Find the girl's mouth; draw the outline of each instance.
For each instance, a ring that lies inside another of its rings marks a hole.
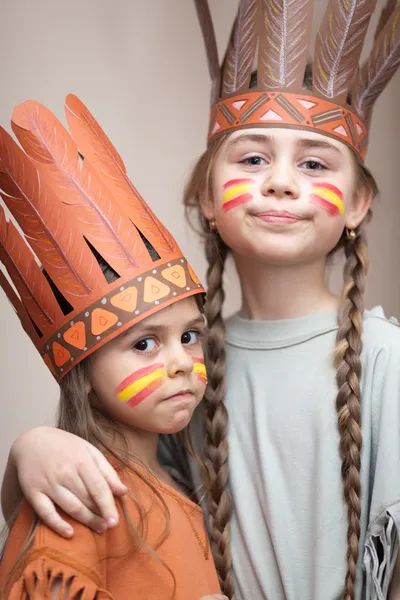
[[[305,220],[300,216],[287,211],[270,210],[265,212],[255,214],[255,216],[263,220],[263,221],[275,224],[290,224]]]
[[[190,396],[193,396],[193,392],[190,390],[182,390],[174,394],[165,399],[168,400],[182,400],[186,399]]]

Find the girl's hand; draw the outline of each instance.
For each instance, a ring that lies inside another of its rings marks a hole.
[[[55,504],[73,518],[100,533],[118,524],[118,514],[113,494],[119,496],[125,494],[127,490],[115,471],[99,450],[87,442],[76,436],[52,427],[39,427],[26,432],[17,439],[11,451],[10,458],[14,462],[23,494],[40,518],[54,531],[65,537],[72,537],[73,528],[58,514]]]
[[[210,595],[204,596],[199,600],[230,600],[225,595],[216,594],[214,595]]]

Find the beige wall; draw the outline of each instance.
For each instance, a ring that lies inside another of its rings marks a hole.
[[[177,238],[200,274],[204,275],[205,263],[197,240],[184,223],[181,203],[182,187],[192,164],[204,147],[207,122],[207,108],[209,84],[202,44],[192,0],[154,0],[150,3],[137,0],[34,0],[3,0],[0,24],[1,85],[0,106],[0,124],[7,127],[14,105],[26,99],[35,99],[45,104],[63,120],[63,97],[70,92],[78,94],[94,113],[124,158],[129,172],[140,191]],[[383,96],[376,112],[368,161],[381,187],[382,199],[376,207],[374,221],[369,231],[372,265],[367,304],[382,303],[389,314],[400,315],[400,281],[397,260],[400,255],[400,202],[398,196],[397,172],[400,143],[397,107],[400,101],[400,74]],[[45,422],[51,424],[57,399],[57,387],[31,344],[26,338],[4,296],[0,290],[0,387],[1,401],[0,424],[0,478],[4,468],[9,448],[16,436],[25,429]],[[232,0],[211,0],[221,50],[226,41],[236,3]],[[234,310],[238,303],[238,287],[233,271],[228,272],[228,311]],[[316,0],[320,17],[326,0]]]

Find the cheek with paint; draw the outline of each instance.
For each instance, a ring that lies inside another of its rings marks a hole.
[[[158,389],[167,375],[166,371],[162,363],[158,363],[139,370],[133,373],[121,382],[115,390],[115,394],[121,403],[127,404],[132,408],[136,406],[144,400],[157,389]]]
[[[333,216],[342,215],[344,214],[343,194],[337,187],[327,183],[314,183],[312,187],[312,191],[310,198],[311,203],[323,209]]]
[[[252,191],[256,180],[249,178],[243,178],[241,179],[235,179],[228,181],[223,185],[222,208],[223,212],[225,213],[234,208],[242,204],[249,202],[253,197]]]
[[[204,362],[204,359],[200,358],[194,358],[193,361],[193,371],[196,376],[197,379],[205,385],[207,385],[208,381],[206,369]]]

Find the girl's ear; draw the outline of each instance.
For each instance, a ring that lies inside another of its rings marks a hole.
[[[205,187],[199,194],[199,201],[202,212],[206,220],[210,221],[215,218],[215,213],[214,204],[211,191],[211,184]]]
[[[85,393],[89,396],[93,390],[92,384],[91,383],[90,378],[87,378],[86,382],[85,383]]]
[[[356,229],[360,225],[367,215],[373,199],[373,192],[370,186],[363,184],[358,186],[353,195],[352,205],[347,212],[346,219],[346,227],[351,230]]]

